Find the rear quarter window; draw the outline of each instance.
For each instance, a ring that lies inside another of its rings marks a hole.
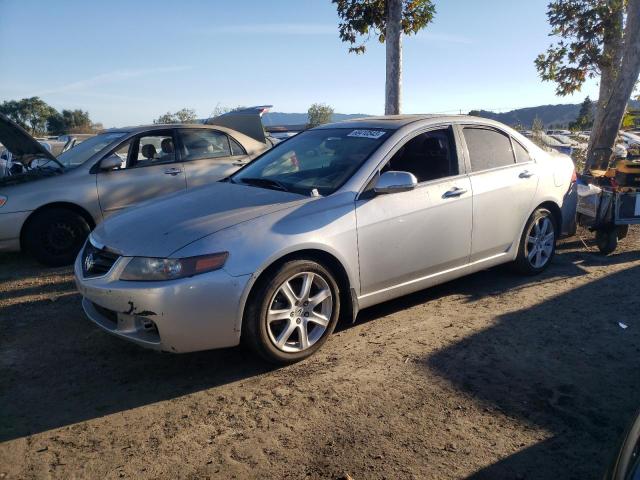
[[[517,140],[513,139],[513,144],[516,161],[518,163],[522,163],[531,161],[529,153]]]

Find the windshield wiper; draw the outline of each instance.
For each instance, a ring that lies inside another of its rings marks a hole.
[[[289,189],[282,183],[276,180],[265,178],[260,178],[257,177],[253,178],[240,178],[239,180],[244,183],[261,187],[279,190],[289,192]]]

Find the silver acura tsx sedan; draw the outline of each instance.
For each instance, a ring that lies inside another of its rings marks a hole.
[[[547,153],[510,128],[493,121],[465,116],[451,117],[419,115],[369,118],[316,127],[280,143],[223,181],[135,208],[107,220],[96,228],[75,261],[75,274],[87,317],[108,332],[147,347],[175,353],[233,346],[243,341],[268,360],[278,363],[294,362],[313,354],[328,338],[340,318],[353,320],[360,309],[508,261],[525,274],[541,273],[553,259],[557,237],[574,218],[565,200],[573,186],[574,168],[569,157]]]

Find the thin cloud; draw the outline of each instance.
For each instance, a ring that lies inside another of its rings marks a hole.
[[[256,24],[228,25],[201,30],[202,34],[240,34],[244,35],[251,34],[261,34],[304,35],[337,35],[337,26],[328,24],[311,24],[289,23],[277,23],[273,24]]]
[[[183,71],[192,67],[187,66],[170,66],[145,69],[127,69],[117,70],[101,74],[85,79],[76,81],[53,88],[40,91],[36,93],[37,96],[54,94],[58,93],[73,92],[101,85],[113,83],[133,78],[141,77],[156,74],[175,72]]]

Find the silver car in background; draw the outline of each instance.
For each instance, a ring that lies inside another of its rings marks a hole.
[[[138,203],[214,182],[227,176],[273,145],[265,137],[261,125],[259,113],[234,112],[216,118],[221,123],[234,123],[241,129],[244,125],[253,137],[222,125],[160,124],[109,130],[86,139],[57,157],[20,127],[0,114],[0,140],[12,155],[13,168],[0,178],[0,252],[26,250],[43,264],[53,266],[71,264],[82,246],[89,231],[106,218]]]
[[[565,198],[573,182],[574,167],[568,156],[552,156],[513,130],[497,122],[472,117],[408,116],[370,118],[322,126],[302,133],[274,147],[224,181],[131,210],[104,222],[93,232],[75,263],[76,281],[87,317],[108,332],[146,347],[177,353],[233,346],[242,340],[269,361],[286,364],[309,356],[320,347],[333,330],[339,318],[354,319],[359,309],[509,261],[527,275],[543,271],[554,257],[556,238],[571,225],[575,212],[566,210]]]

